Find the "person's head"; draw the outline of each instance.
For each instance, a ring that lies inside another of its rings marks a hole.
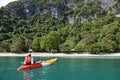
[[[31,56],[31,54],[28,54],[28,56]]]

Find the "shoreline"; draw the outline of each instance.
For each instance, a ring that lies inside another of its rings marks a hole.
[[[109,57],[115,56],[116,57],[120,57],[120,53],[104,54],[91,54],[85,53],[81,54],[75,53],[70,54],[62,53],[54,53],[56,54],[50,53],[32,53],[30,54],[34,57],[107,57],[111,56]],[[0,53],[0,57],[24,57],[28,55],[29,53],[20,54],[16,53]]]

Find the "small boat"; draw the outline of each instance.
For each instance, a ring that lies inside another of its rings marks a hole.
[[[50,65],[56,62],[57,60],[57,58],[53,58],[55,59],[51,59],[43,61],[39,61],[33,64],[29,65],[24,64],[20,66],[17,70],[25,70],[29,69],[42,68],[42,67]]]

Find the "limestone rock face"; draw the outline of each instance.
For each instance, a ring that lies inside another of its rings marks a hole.
[[[115,0],[85,0],[81,1],[73,0],[44,0],[45,1],[41,0],[19,0],[21,1],[16,1],[8,4],[7,7],[7,12],[8,10],[9,14],[19,16],[24,19],[27,19],[31,17],[32,15],[37,14],[39,15],[44,14],[48,14],[56,19],[58,19],[62,16],[66,17],[66,19],[67,19],[69,23],[73,23],[75,19],[76,20],[80,22],[83,23],[84,23],[88,21],[88,19],[90,20],[96,18],[99,12],[100,13],[101,11],[106,12],[107,10],[107,13],[120,13],[120,8],[118,5],[117,8],[113,8],[115,7],[113,6],[117,4],[117,1]],[[94,11],[90,10],[89,12],[85,12],[88,10],[85,11],[86,8],[90,7],[88,8],[95,8],[93,7],[97,8],[95,9],[96,11],[92,10]],[[82,5],[81,7],[83,8],[80,8],[80,4],[78,3],[81,3],[82,1]],[[92,5],[96,5],[98,7],[96,7]]]

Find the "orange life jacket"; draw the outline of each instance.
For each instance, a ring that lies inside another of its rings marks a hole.
[[[26,63],[30,63],[31,61],[31,57],[27,56],[25,59],[25,61]]]

